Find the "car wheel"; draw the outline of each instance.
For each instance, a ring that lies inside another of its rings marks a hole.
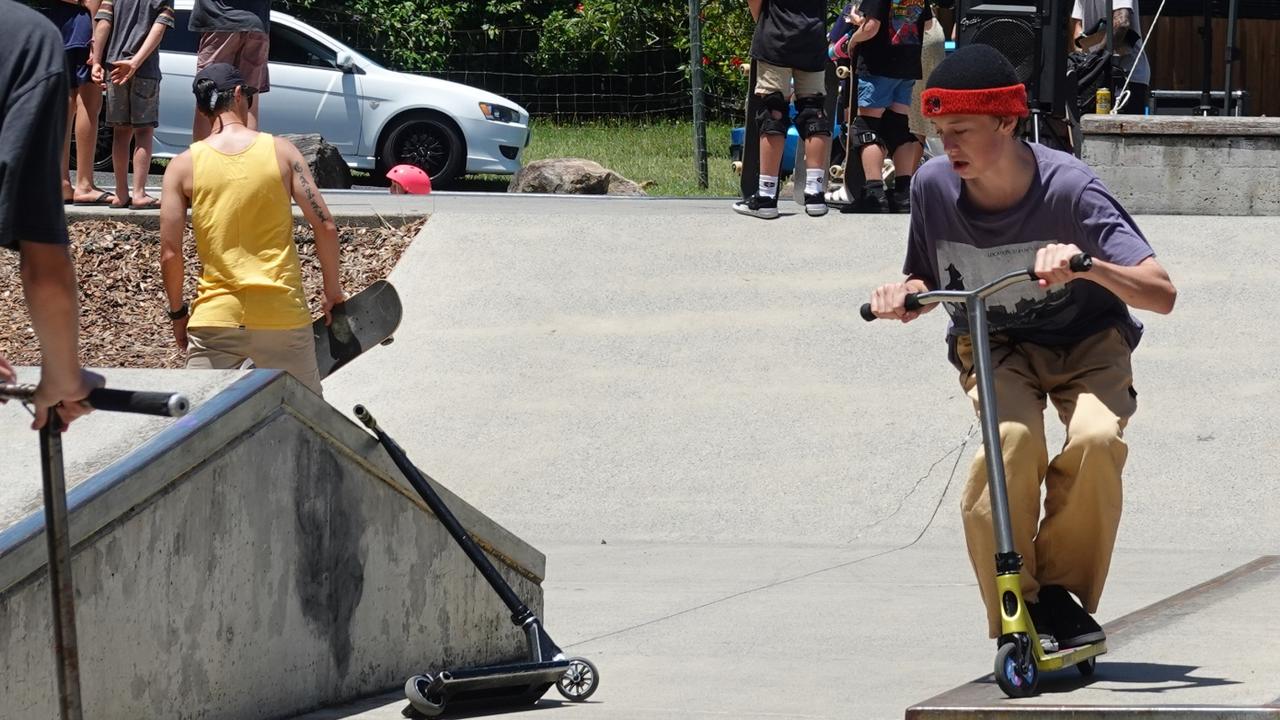
[[[460,175],[464,168],[465,145],[459,132],[450,121],[440,116],[428,115],[416,115],[398,120],[387,134],[383,144],[380,159],[384,168],[388,169],[402,163],[414,165],[425,170],[431,179],[433,187],[443,186]]]

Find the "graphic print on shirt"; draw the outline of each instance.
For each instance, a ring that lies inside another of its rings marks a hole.
[[[890,13],[893,26],[893,32],[891,40],[892,45],[921,45],[922,41],[920,33],[919,22],[925,10],[926,0],[893,0]]]
[[[1038,241],[987,248],[979,248],[969,244],[939,240],[936,245],[940,282],[945,290],[971,290],[1017,269],[1033,267],[1037,251],[1042,247],[1057,240]],[[1048,293],[1035,283],[1025,282],[1007,288],[986,299],[990,328],[994,331],[1034,326],[1063,307],[1071,298],[1070,285],[1052,287]],[[959,327],[967,327],[967,317],[964,305],[948,303],[945,308]]]

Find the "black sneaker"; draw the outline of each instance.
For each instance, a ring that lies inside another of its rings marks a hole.
[[[904,191],[896,189],[889,195],[889,201],[890,211],[897,214],[910,214],[911,210],[910,191]]]
[[[875,214],[888,213],[890,210],[883,185],[869,185],[864,188],[860,198],[855,203],[852,212]]]
[[[1027,603],[1026,606],[1043,650],[1048,653],[1056,652],[1059,648],[1059,644],[1055,636],[1054,629],[1050,617],[1042,603]]]
[[[1065,588],[1055,585],[1049,585],[1040,587],[1039,599],[1049,616],[1049,621],[1062,648],[1067,649],[1105,641],[1105,634],[1098,624]]]
[[[757,193],[749,198],[736,202],[733,206],[733,210],[739,214],[766,219],[778,218],[777,201],[776,197],[768,197],[762,196]]]
[[[808,215],[814,217],[824,216],[828,211],[828,207],[826,204],[824,195],[821,193],[810,194],[806,193],[804,197],[805,210]]]

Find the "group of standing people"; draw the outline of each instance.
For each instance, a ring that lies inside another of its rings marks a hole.
[[[152,133],[158,122],[160,68],[156,49],[175,18],[170,0],[59,0],[40,14],[11,0],[0,0],[8,41],[0,49],[0,246],[19,251],[25,295],[42,353],[42,373],[36,396],[36,427],[43,423],[48,408],[56,405],[65,424],[89,410],[81,401],[103,379],[82,369],[79,362],[78,288],[68,245],[65,202],[159,208],[161,215],[161,268],[172,335],[192,368],[270,367],[287,370],[318,394],[321,390],[299,257],[294,241],[291,201],[297,203],[312,227],[323,276],[323,313],[346,298],[340,281],[337,229],[302,154],[288,141],[258,132],[258,96],[267,89],[268,0],[196,0],[190,29],[202,33],[193,88],[195,115],[191,148],[169,161],[160,201],[145,194]],[[107,121],[113,128],[117,182],[114,195],[93,186],[93,142],[103,83],[106,87]],[[196,295],[190,302],[184,296],[185,267],[183,245],[188,210],[202,268]],[[134,190],[125,189],[120,149],[134,142]],[[69,182],[67,138],[74,117],[77,134],[77,180]],[[0,381],[13,381],[13,369],[0,355]]]

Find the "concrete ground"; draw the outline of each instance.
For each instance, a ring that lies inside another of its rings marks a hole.
[[[540,711],[587,717],[902,718],[906,709],[990,673],[993,653],[963,546],[957,508],[978,428],[944,356],[940,313],[909,325],[861,322],[856,310],[876,284],[899,277],[906,218],[791,214],[771,223],[735,216],[727,201],[438,195],[426,199],[434,216],[392,275],[407,308],[395,344],[375,350],[326,381],[326,399],[344,411],[364,402],[422,468],[548,556],[545,622],[559,644],[598,663],[603,682],[590,703],[576,707],[549,693]],[[1125,515],[1100,620],[1113,621],[1280,549],[1276,426],[1280,316],[1267,311],[1277,219],[1143,216],[1141,224],[1182,292],[1171,317],[1142,316],[1149,329],[1134,359],[1140,410],[1130,426]],[[1259,571],[1250,581],[1121,626],[1092,686],[1063,685],[1044,699],[1053,704],[1263,705],[1280,699],[1276,614],[1264,611],[1280,587],[1273,575]],[[397,693],[309,718],[396,718],[404,700]],[[385,215],[391,196],[352,194],[347,201]],[[1000,702],[998,689],[978,686],[979,702]]]
[[[977,439],[973,416],[944,357],[940,314],[910,325],[866,324],[855,313],[874,285],[898,276],[907,225],[904,217],[792,216],[768,223],[732,215],[724,201],[437,197],[434,219],[391,277],[409,302],[397,341],[333,376],[326,395],[339,408],[368,404],[422,467],[548,555],[546,624],[555,639],[601,666],[602,688],[587,706],[561,705],[553,692],[542,706],[589,718],[683,717],[898,718],[910,706],[989,673],[993,655],[958,526],[958,494]],[[1101,620],[1114,620],[1280,548],[1280,512],[1270,500],[1280,476],[1270,462],[1280,447],[1268,430],[1280,417],[1269,396],[1277,384],[1280,321],[1265,311],[1275,219],[1148,217],[1140,221],[1182,292],[1174,316],[1143,316],[1150,329],[1134,360],[1141,410],[1131,426],[1126,511]],[[1272,613],[1258,611],[1280,586],[1266,577],[1234,601],[1149,623],[1104,658],[1096,684],[1047,697],[1058,704],[1264,704],[1280,698]],[[394,692],[382,700],[311,717],[395,718],[404,701]],[[1217,642],[1242,617],[1249,621],[1238,642]]]

